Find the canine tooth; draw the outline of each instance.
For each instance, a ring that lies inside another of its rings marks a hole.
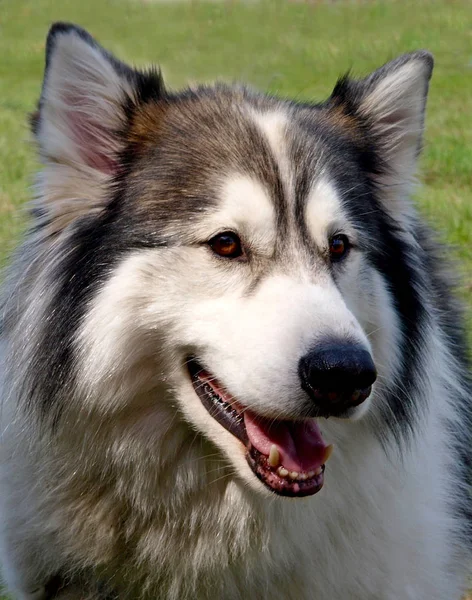
[[[289,477],[294,480],[297,479],[298,479],[299,473],[295,471],[293,471],[289,473]]]
[[[268,464],[272,467],[277,467],[280,461],[280,455],[277,446],[274,444],[272,444],[270,449],[270,453],[268,459]]]
[[[311,478],[315,476],[315,471],[309,471],[307,474],[308,478]]]
[[[277,474],[281,477],[287,477],[288,473],[289,473],[288,470],[283,467],[279,467],[277,470]]]
[[[320,475],[323,471],[322,467],[318,467],[314,472],[315,477],[316,476]]]
[[[325,452],[323,463],[325,463],[330,457],[333,451],[335,445],[331,444],[326,447]]]

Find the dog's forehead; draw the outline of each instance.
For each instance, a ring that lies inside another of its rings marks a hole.
[[[221,199],[216,208],[204,226],[209,227],[209,222],[213,221],[216,228],[221,228],[222,224],[244,234],[246,230],[249,235],[256,233],[265,237],[265,241],[272,241],[275,234],[276,222],[276,210],[268,189],[263,182],[250,175],[236,173],[223,178],[220,189]]]
[[[342,145],[337,143],[331,126],[330,137],[323,130],[326,116],[321,109],[299,111],[295,105],[263,96],[248,96],[245,91],[230,89],[216,91],[210,89],[191,96],[174,100],[164,112],[160,108],[154,143],[134,174],[132,184],[146,213],[158,213],[161,224],[165,225],[167,214],[173,221],[173,229],[178,219],[186,225],[209,215],[216,225],[215,215],[226,214],[228,226],[237,228],[243,224],[266,230],[277,228],[279,232],[289,232],[289,221],[303,221],[312,238],[317,238],[329,221],[344,216],[338,191],[337,169],[330,166]],[[308,117],[309,126],[303,126]]]
[[[150,190],[147,199],[153,198],[156,202],[172,201],[177,205],[180,198],[189,209],[199,204],[204,207],[219,200],[223,181],[235,174],[262,182],[269,195],[274,198],[281,192],[277,164],[265,138],[250,115],[250,105],[244,101],[237,91],[205,89],[189,96],[178,97],[169,102],[164,110],[157,104],[134,119],[133,128],[129,135],[134,144],[133,149],[142,155],[137,162],[129,183],[140,187],[142,191]]]
[[[346,230],[346,224],[348,221],[348,216],[342,202],[340,195],[336,189],[334,182],[326,175],[316,179],[311,188],[307,197],[304,214],[303,216],[309,236],[316,242],[321,243],[326,237],[327,231]]]

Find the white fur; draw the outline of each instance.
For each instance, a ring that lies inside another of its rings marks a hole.
[[[315,243],[322,249],[326,248],[328,236],[330,234],[329,227],[334,233],[340,230],[349,233],[350,240],[355,234],[343,210],[341,201],[332,183],[328,180],[326,176],[320,176],[316,181],[308,196],[305,211],[305,221],[308,229]]]
[[[286,110],[280,108],[280,110],[268,112],[257,112],[252,109],[248,112],[264,136],[277,162],[282,181],[286,184],[284,191],[288,202],[293,201],[293,188],[292,184],[293,178],[293,166],[288,155],[286,138],[289,121]]]
[[[239,233],[243,239],[248,238],[252,246],[260,252],[267,252],[267,248],[273,248],[275,243],[276,229],[276,217],[273,203],[269,197],[268,192],[260,182],[253,178],[236,174],[232,176],[225,175],[220,183],[221,191],[221,201],[218,207],[204,225],[203,238],[208,237],[209,228],[213,226],[215,234],[225,230],[233,230]]]

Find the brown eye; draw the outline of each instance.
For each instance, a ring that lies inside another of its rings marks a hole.
[[[330,238],[330,244],[329,249],[330,257],[332,261],[338,261],[344,258],[347,254],[350,248],[349,240],[346,235],[341,234],[337,234]]]
[[[209,245],[215,253],[222,257],[234,259],[242,256],[243,252],[240,239],[234,232],[224,232],[215,236],[209,241]]]

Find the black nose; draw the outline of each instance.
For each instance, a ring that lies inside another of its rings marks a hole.
[[[315,404],[319,413],[326,416],[334,415],[340,415],[350,408],[360,404],[371,394],[371,387],[376,378],[376,370],[370,353],[361,345],[331,343],[329,344],[321,345],[301,358],[299,364],[299,374],[302,387]]]

